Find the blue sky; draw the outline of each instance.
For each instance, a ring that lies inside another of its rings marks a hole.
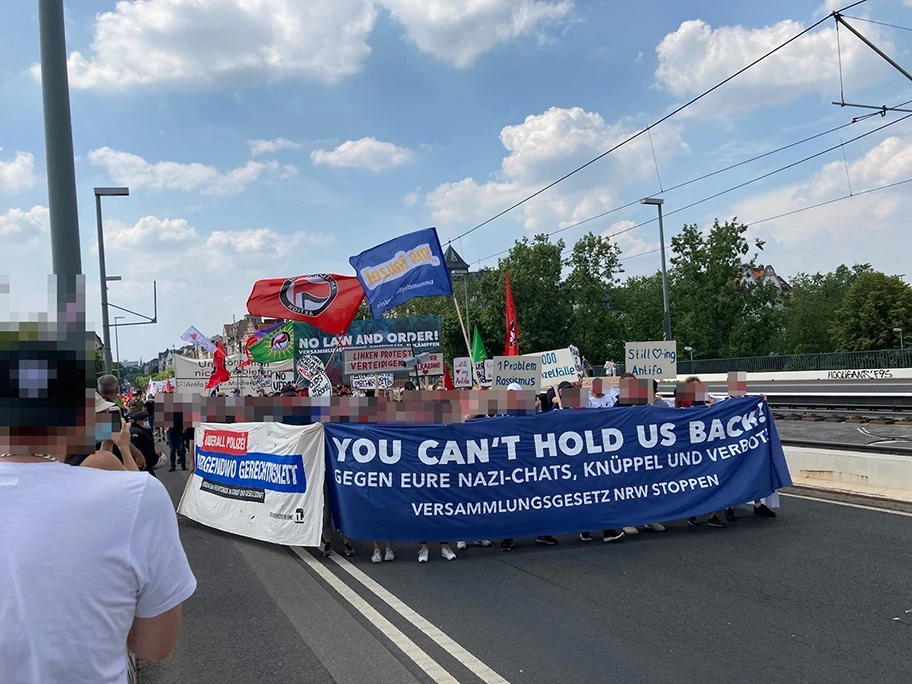
[[[349,273],[348,256],[397,234],[435,224],[444,243],[662,116],[838,6],[831,1],[775,0],[763,3],[545,0],[152,0],[143,3],[84,0],[66,3],[76,169],[90,319],[100,321],[92,186],[129,184],[131,197],[104,200],[109,272],[125,277],[109,289],[112,303],[150,312],[152,279],[158,280],[160,324],[122,330],[121,357],[143,359],[173,344],[190,324],[211,335],[243,311],[254,279],[324,271]],[[849,121],[862,110],[840,109],[835,34],[831,21],[651,132],[664,188]],[[0,272],[11,280],[11,293],[0,305],[22,316],[45,309],[50,250],[40,86],[34,74],[39,55],[35,2],[7,6],[0,18],[0,242]],[[753,227],[749,235],[768,240],[763,260],[785,276],[864,260],[889,273],[904,273],[908,264],[909,185],[862,196]],[[847,194],[846,165],[854,193],[912,177],[912,120],[845,146],[820,158],[667,218],[666,233],[674,234],[684,222],[708,225],[714,217],[755,221]],[[453,244],[470,263],[506,249],[520,236],[555,230],[660,190],[651,149],[645,136],[507,215]],[[912,84],[843,30],[841,40],[846,101],[879,105],[912,99]],[[901,117],[894,114],[864,121],[820,139],[665,195],[666,213]],[[654,223],[618,235],[628,276],[657,269],[658,245]],[[570,243],[585,230],[611,234],[653,217],[649,208],[636,205],[559,235]],[[908,67],[912,33],[854,20],[857,28]],[[849,14],[912,27],[912,2],[871,0]]]

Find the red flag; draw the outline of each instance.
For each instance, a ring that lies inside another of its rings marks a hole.
[[[444,362],[444,390],[450,391],[455,390],[450,372],[448,363]]]
[[[519,328],[515,306],[510,285],[509,273],[505,273],[506,291],[506,338],[504,356],[519,356]]]
[[[256,281],[247,302],[247,308],[250,314],[282,319],[306,322],[326,332],[338,335],[345,333],[355,316],[364,296],[362,287],[357,277],[331,274],[313,274],[284,279],[269,279]]]
[[[209,379],[205,389],[211,389],[220,384],[230,379],[230,374],[225,366],[226,351],[220,341],[216,345],[216,351],[213,358],[213,371]]]

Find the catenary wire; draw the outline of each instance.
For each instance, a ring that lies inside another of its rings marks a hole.
[[[623,146],[639,137],[650,129],[666,121],[718,89],[804,35],[815,29],[837,13],[864,3],[868,0],[860,0],[839,10],[830,13],[724,79],[685,103],[679,106],[652,124],[632,135],[585,163],[489,218],[452,239],[457,240],[470,234],[522,205],[598,161]]]

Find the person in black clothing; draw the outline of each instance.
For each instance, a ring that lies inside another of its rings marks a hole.
[[[179,459],[180,465],[182,470],[187,470],[186,463],[186,446],[184,440],[183,413],[175,412],[173,419],[172,427],[167,429],[167,436],[170,449],[170,465],[169,472],[174,472],[176,469],[176,455]]]
[[[154,468],[159,458],[159,454],[155,448],[155,443],[154,434],[149,424],[149,415],[146,411],[142,411],[131,414],[131,425],[130,430],[131,442],[142,454],[145,460],[145,470],[155,477]]]

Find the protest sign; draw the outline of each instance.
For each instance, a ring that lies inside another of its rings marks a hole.
[[[225,365],[231,376],[229,380],[220,386],[219,390],[227,393],[237,388],[242,396],[252,396],[257,394],[257,389],[262,388],[266,393],[279,391],[288,383],[293,383],[295,374],[292,360],[268,364],[256,363],[240,366],[245,359],[242,355],[230,355],[225,358]],[[205,388],[213,368],[212,358],[198,359],[175,354],[174,361],[176,391],[180,393],[205,394],[210,393]]]
[[[311,397],[327,397],[332,395],[333,387],[326,375],[320,372],[311,379],[308,388],[308,395]]]
[[[436,425],[328,423],[324,425],[328,480],[339,527],[353,538],[418,542],[430,539],[528,538],[544,534],[569,534],[588,529],[606,529],[688,517],[759,499],[791,483],[782,448],[766,403],[759,396],[726,400],[714,406],[684,410],[649,406],[618,410],[568,410],[528,416],[481,419],[460,424]]]
[[[435,228],[428,228],[397,237],[354,256],[349,259],[369,301],[374,318],[379,319],[387,309],[401,304],[413,298],[440,295],[452,295],[452,289],[449,274]]]
[[[649,341],[645,342],[625,342],[625,370],[639,377],[659,379],[673,379],[677,377],[676,354],[676,341]]]
[[[582,369],[578,359],[578,353],[574,355],[574,348],[571,347],[535,354],[541,358],[541,374],[539,388],[545,390],[550,387],[555,387],[564,381],[575,383],[582,379]]]
[[[431,353],[429,356],[427,361],[418,363],[417,368],[418,373],[422,376],[436,376],[445,374],[444,373],[443,367],[444,361],[442,353]]]
[[[497,389],[506,389],[508,385],[515,383],[529,390],[538,390],[541,372],[541,357],[536,355],[528,355],[526,356],[496,356],[493,360],[493,367],[492,388]]]
[[[472,371],[472,362],[470,357],[456,357],[453,361],[453,384],[455,388],[470,388],[473,386]]]
[[[353,375],[350,379],[351,387],[358,390],[379,389],[388,389],[393,387],[394,383],[394,375],[391,373],[379,373],[370,375]]]
[[[355,320],[343,336],[330,335],[305,323],[294,323],[295,359],[299,383],[306,385],[310,375],[324,371],[335,386],[351,380],[344,375],[344,352],[348,350],[395,347],[406,347],[416,354],[425,353],[442,353],[441,340],[441,327],[439,317],[407,317],[409,318]],[[331,357],[333,361],[325,368]],[[338,345],[338,352],[333,354]]]
[[[263,541],[286,545],[319,546],[321,536],[325,466],[322,452],[324,437],[322,425],[293,426],[275,422],[230,424],[202,423],[195,429],[195,469],[188,480],[178,508],[179,513],[213,528]]]
[[[477,380],[481,387],[492,387],[494,368],[494,359],[484,359],[474,363],[474,368]]]
[[[344,350],[344,375],[386,372],[399,372],[405,370],[405,361],[413,356],[410,348],[390,348],[350,350]]]

